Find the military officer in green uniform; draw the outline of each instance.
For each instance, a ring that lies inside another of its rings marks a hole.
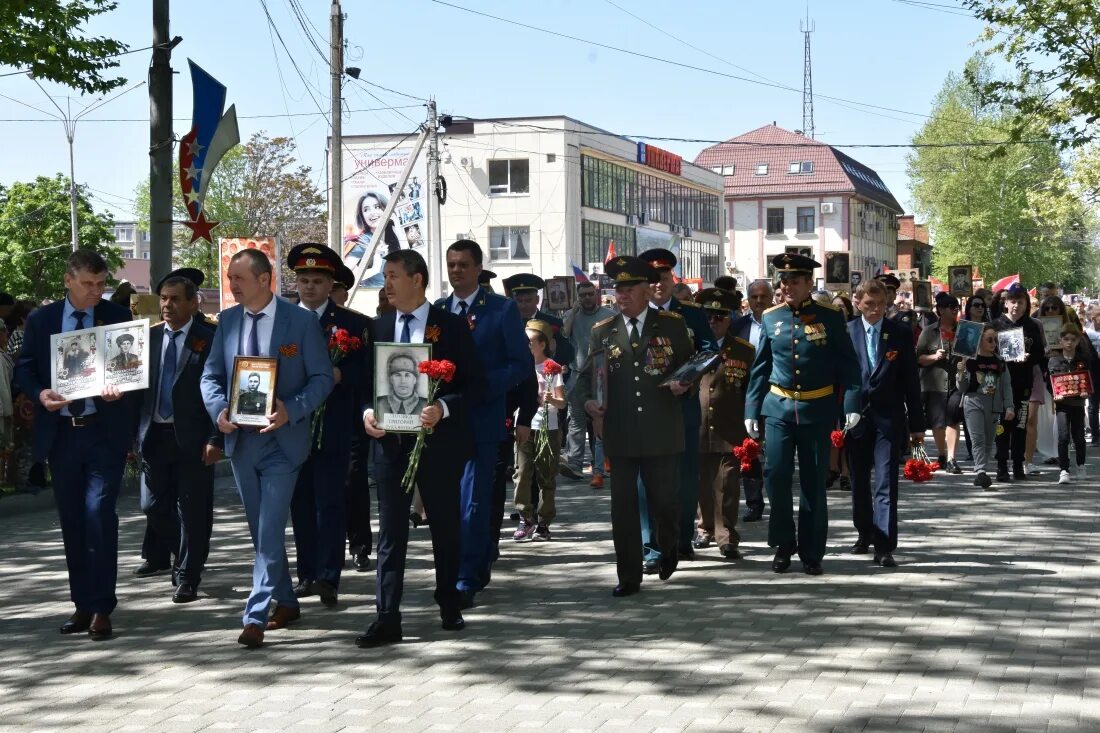
[[[239,392],[237,410],[241,415],[267,415],[267,393],[260,391],[260,375],[256,372],[252,372],[247,376],[246,387]]]
[[[619,314],[596,323],[592,328],[591,355],[586,362],[576,387],[580,401],[596,422],[611,469],[612,530],[619,582],[612,594],[618,598],[638,593],[642,577],[642,546],[639,530],[638,479],[643,479],[655,529],[655,543],[662,553],[658,570],[662,581],[676,571],[680,515],[678,503],[678,472],[685,436],[681,398],[691,386],[677,381],[662,387],[667,377],[693,354],[693,345],[683,318],[676,313],[651,307],[649,284],[657,279],[657,272],[647,263],[635,257],[619,257],[608,264],[606,272],[615,284]],[[593,374],[594,355],[604,353],[605,405],[594,399]]]
[[[840,416],[842,397],[847,430],[859,421],[861,373],[843,315],[835,308],[810,299],[814,269],[821,266],[809,257],[787,252],[772,259],[780,282],[781,303],[762,314],[763,336],[751,373],[745,408],[745,425],[750,437],[759,437],[759,418],[764,417],[765,449],[765,485],[771,503],[768,545],[778,548],[771,568],[776,572],[786,572],[796,548],[807,574],[820,575],[828,530],[825,480],[829,462],[830,434]],[[792,479],[797,451],[801,488],[797,534],[793,518]]]
[[[679,502],[681,513],[680,535],[677,543],[678,554],[681,559],[694,559],[693,542],[694,526],[699,494],[699,430],[701,415],[698,397],[694,392],[681,400],[685,433],[685,450],[680,463]],[[695,302],[682,302],[671,294],[676,281],[673,271],[677,264],[677,258],[671,251],[661,248],[654,248],[641,253],[638,258],[647,262],[656,270],[658,278],[652,289],[651,302],[654,307],[681,315],[692,338],[694,351],[717,350],[717,344],[707,318],[700,307]],[[642,508],[641,523],[646,572],[654,572],[661,554],[652,541],[652,525],[645,501],[645,490],[639,485]]]
[[[698,399],[701,409],[702,420],[699,431],[699,532],[693,543],[696,549],[707,548],[713,540],[725,559],[740,559],[740,537],[736,529],[740,497],[740,462],[732,453],[733,448],[741,444],[746,436],[744,421],[744,405],[750,367],[755,359],[755,348],[750,342],[729,332],[731,313],[740,310],[741,294],[717,288],[704,289],[695,295],[695,300],[705,311],[717,339],[721,359],[713,370],[703,375],[699,384]]]

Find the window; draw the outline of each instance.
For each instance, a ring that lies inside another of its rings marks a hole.
[[[529,227],[489,227],[490,260],[494,261],[507,260],[530,260],[530,234]]]
[[[582,159],[582,177],[581,200],[582,206],[633,216],[645,217],[638,222],[644,225],[658,222],[704,232],[717,234],[721,203],[720,197],[666,178],[640,172],[612,162],[586,155]]]
[[[529,194],[529,160],[524,159],[520,160],[489,160],[489,194]]]
[[[789,164],[788,174],[809,174],[813,173],[813,161],[794,161]]]
[[[755,171],[755,175],[760,176],[766,176],[768,173],[768,164],[757,164]]]
[[[803,161],[801,165],[801,173],[806,174],[813,173],[814,165],[812,161]]]
[[[769,208],[767,211],[767,235],[776,235],[784,233],[784,208]]]
[[[724,165],[720,166],[715,166],[711,168],[712,172],[725,176],[733,176],[735,173],[735,165]]]
[[[636,228],[627,226],[621,226],[584,219],[582,223],[582,245],[584,262],[583,267],[587,269],[588,263],[597,262],[603,262],[606,258],[610,244],[614,242],[615,250],[617,255],[636,255]]]
[[[815,230],[815,207],[797,207],[797,232],[800,234],[812,234]]]

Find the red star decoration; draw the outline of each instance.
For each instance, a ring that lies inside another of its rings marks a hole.
[[[193,243],[200,239],[205,239],[209,242],[213,243],[210,231],[221,223],[217,221],[209,221],[205,219],[205,213],[200,211],[197,218],[193,221],[185,221],[180,223],[192,230],[192,235],[189,243]]]

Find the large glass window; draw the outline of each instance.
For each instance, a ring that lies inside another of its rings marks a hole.
[[[529,194],[529,161],[525,159],[516,159],[514,160],[490,160],[488,164],[489,176],[489,191],[490,195],[513,194]]]
[[[779,235],[784,233],[784,208],[767,208],[767,235]]]
[[[636,255],[636,231],[634,227],[621,226],[588,220],[582,220],[582,245],[584,262],[581,267],[587,268],[589,262],[605,262],[610,244],[614,242],[616,255]]]
[[[812,234],[815,230],[815,207],[797,207],[797,232],[800,234]]]
[[[511,260],[516,261],[526,261],[530,259],[530,227],[489,227],[489,253],[491,261]]]
[[[649,221],[677,225],[703,232],[718,233],[720,197],[700,191],[695,188],[590,156],[582,156],[582,205],[631,216],[645,216]]]
[[[688,278],[700,278],[704,284],[712,284],[722,271],[721,244],[716,242],[710,243],[692,239],[682,239],[679,260],[681,277]]]

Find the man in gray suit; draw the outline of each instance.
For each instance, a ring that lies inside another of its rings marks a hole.
[[[324,403],[334,384],[334,375],[325,340],[312,313],[273,296],[271,289],[272,267],[265,254],[248,248],[237,253],[230,262],[227,278],[238,305],[222,312],[200,385],[209,415],[225,436],[225,454],[229,456],[256,552],[253,586],[244,612],[244,629],[237,642],[251,649],[262,645],[265,630],[279,629],[300,617],[299,603],[293,590],[283,538],[298,472],[311,451],[311,414]],[[278,359],[275,410],[266,416],[270,425],[261,429],[241,427],[228,421],[228,408],[234,359],[239,355]],[[277,601],[274,613],[267,618],[271,599]]]

